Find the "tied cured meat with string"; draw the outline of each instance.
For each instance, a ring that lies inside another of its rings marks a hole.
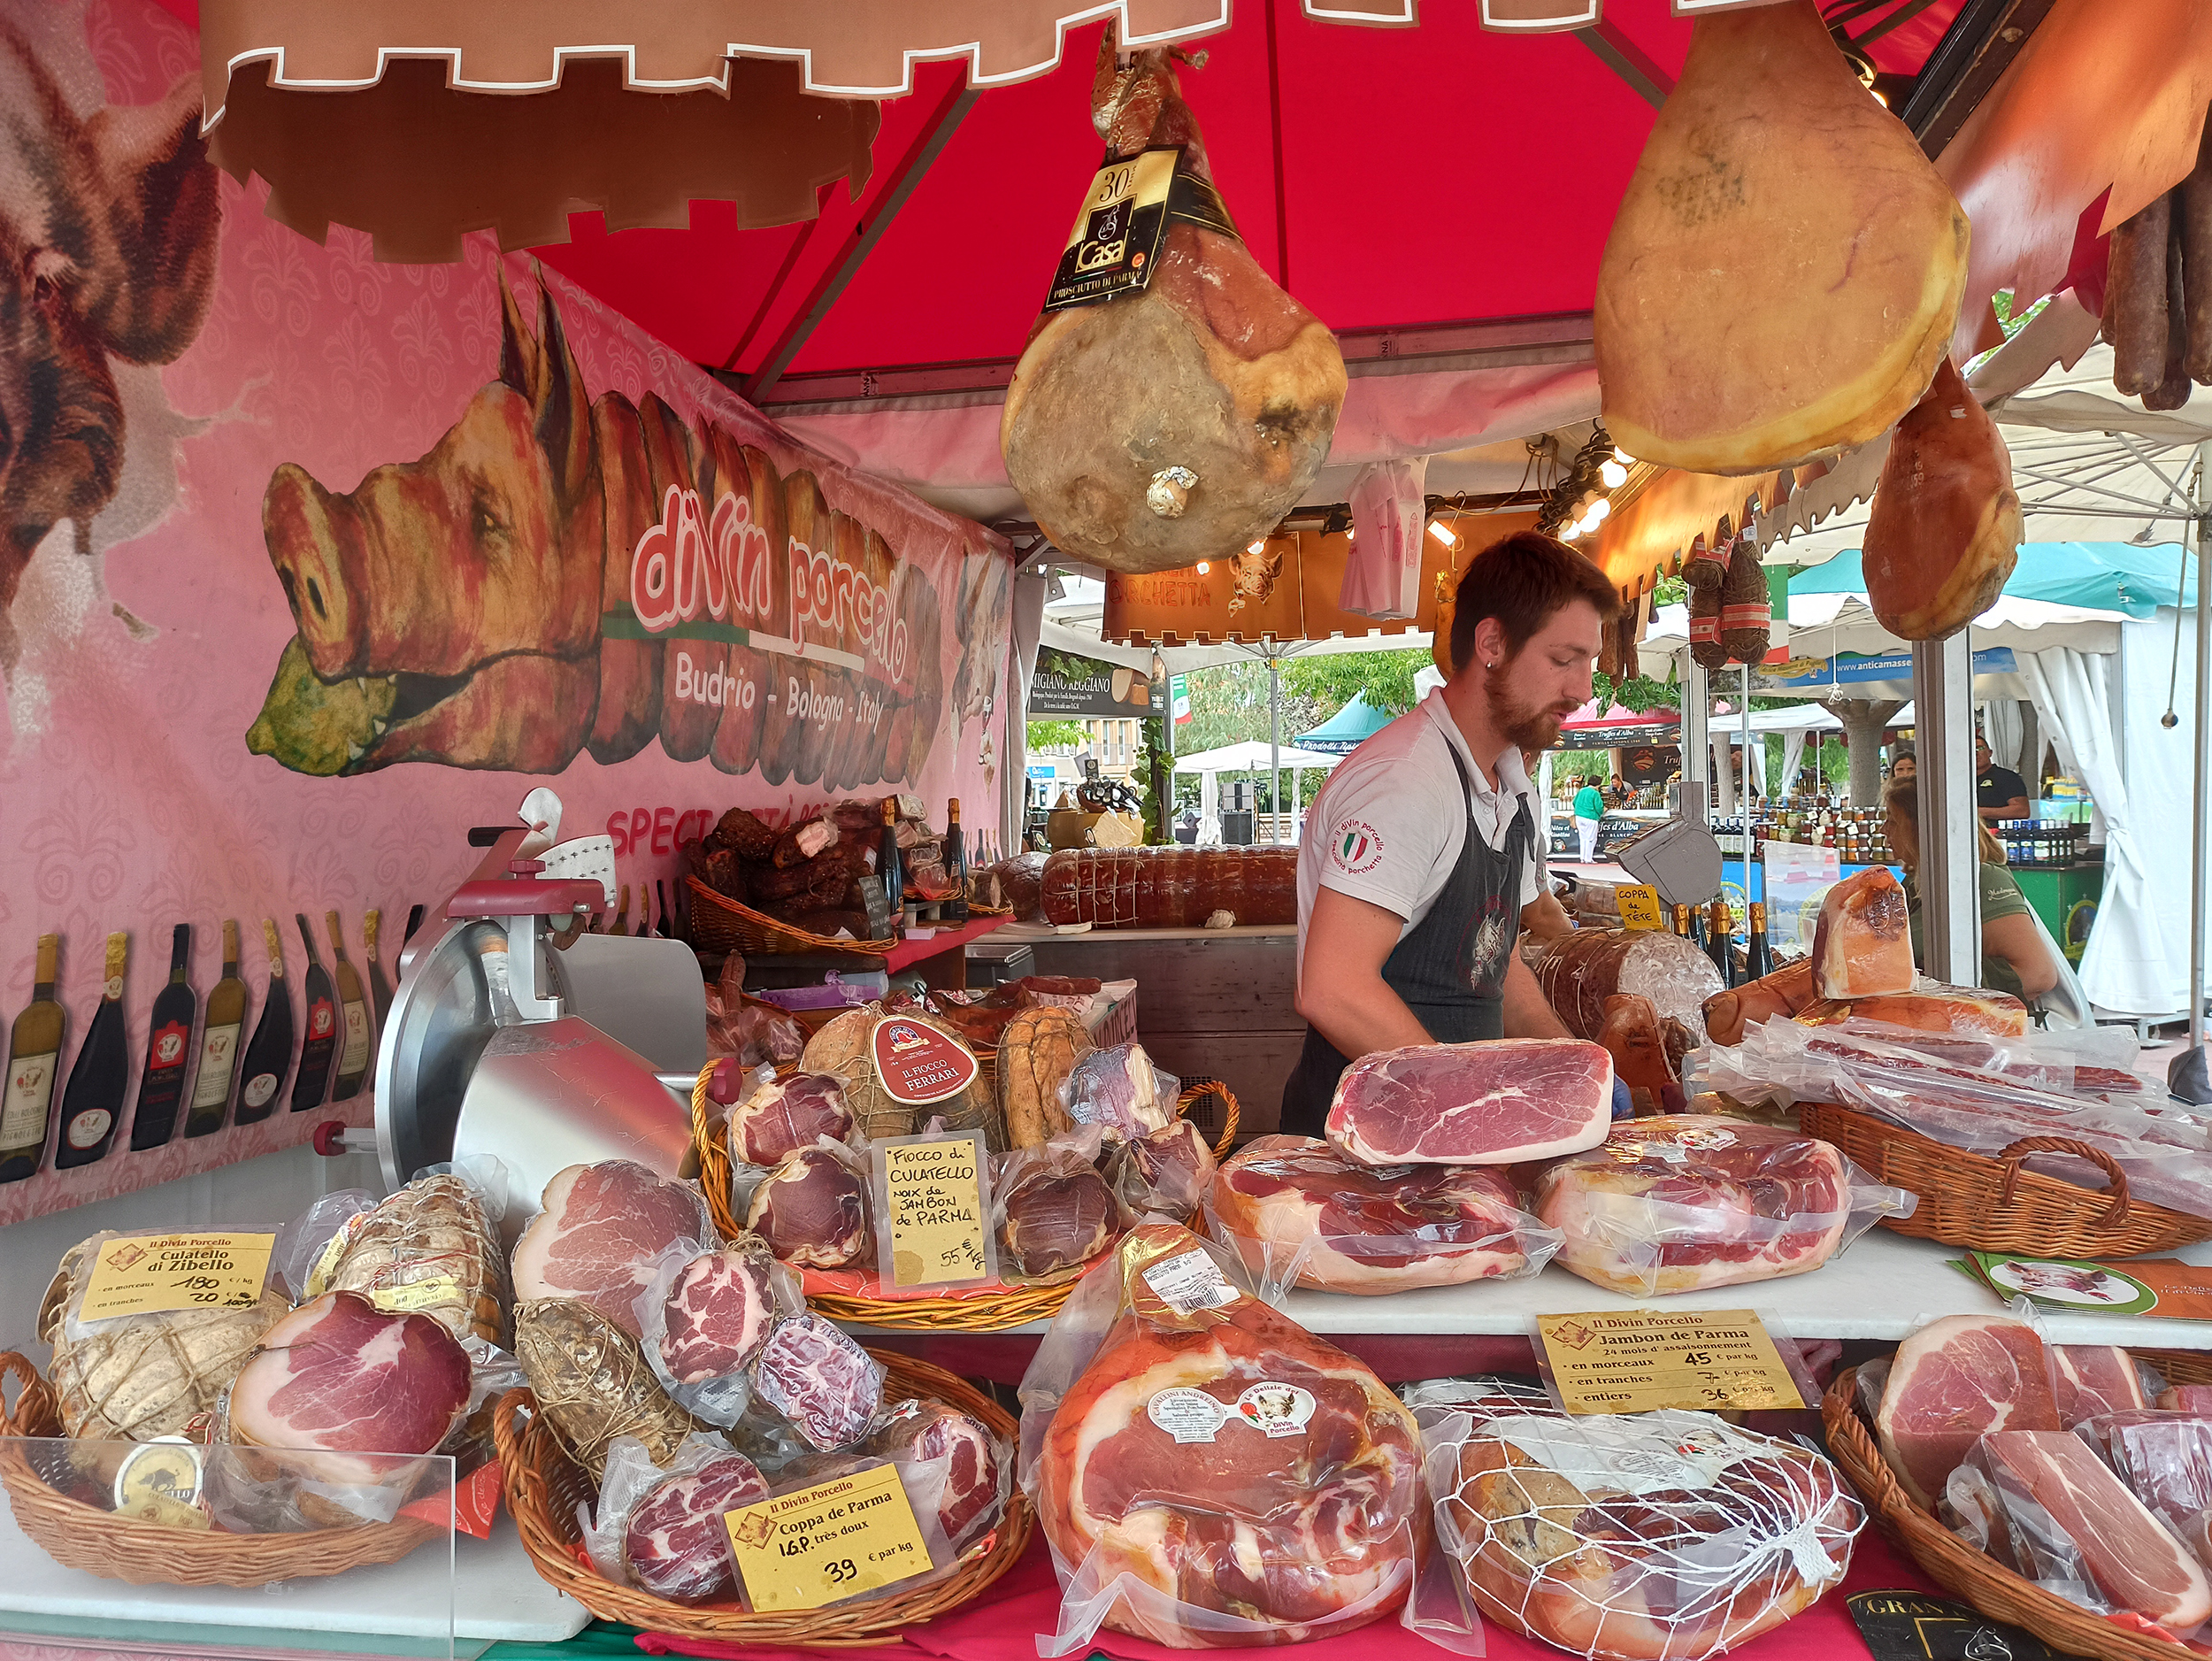
[[[1649,1000],[1662,1022],[1670,1017],[1683,1022],[1701,1043],[1705,1036],[1703,1005],[1724,987],[1717,966],[1690,940],[1663,931],[1578,928],[1527,950],[1525,957],[1540,988],[1569,1032],[1578,1037],[1597,1041],[1604,1028],[1609,1001],[1617,996],[1637,996]]]
[[[1295,1284],[1321,1290],[1371,1293],[1519,1275],[1540,1266],[1556,1243],[1523,1211],[1512,1180],[1497,1167],[1425,1165],[1377,1169],[1356,1163],[1318,1139],[1272,1134],[1254,1140],[1221,1165],[1215,1178],[1210,1208],[1255,1271],[1279,1280],[1295,1266]]]
[[[1337,1085],[1326,1122],[1327,1139],[1353,1159],[1373,1166],[1409,1164],[1506,1165],[1585,1150],[1602,1141],[1610,1119],[1614,1073],[1610,1057],[1601,1046],[1577,1039],[1510,1039],[1473,1043],[1417,1045],[1369,1053],[1347,1066]]]
[[[681,1240],[708,1242],[717,1238],[701,1192],[690,1184],[667,1180],[633,1161],[610,1161],[565,1167],[543,1189],[541,1212],[531,1220],[516,1244],[511,1263],[515,1300],[574,1299],[588,1303],[634,1339],[641,1332],[634,1303],[651,1277],[656,1257]]]
[[[1040,903],[1045,919],[1058,925],[1086,923],[1100,927],[1200,927],[1218,910],[1229,912],[1239,925],[1294,924],[1297,919],[1297,852],[1295,849],[1133,848],[1062,850],[1044,860]]]
[[[1050,542],[1069,555],[1125,573],[1170,570],[1228,556],[1271,532],[1298,502],[1325,460],[1348,385],[1342,358],[1327,327],[1274,284],[1250,255],[1215,191],[1208,152],[1167,50],[1142,49],[1118,68],[1116,27],[1105,29],[1093,89],[1093,122],[1106,144],[1110,169],[1086,198],[1078,241],[1017,365],[1004,400],[1000,441],[1009,476]],[[1097,261],[1074,272],[1091,248],[1126,259],[1146,207],[1118,178],[1165,174],[1164,150],[1177,153],[1156,250],[1113,293],[1097,286],[1113,274]]]

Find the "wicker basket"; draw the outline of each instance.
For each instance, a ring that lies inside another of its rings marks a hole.
[[[900,942],[895,939],[861,941],[819,936],[783,923],[713,890],[695,875],[686,879],[691,901],[687,915],[687,939],[696,950],[762,955],[834,952],[886,956]]]
[[[695,1606],[676,1603],[600,1577],[582,1552],[577,1505],[595,1503],[596,1492],[589,1479],[568,1458],[527,1390],[514,1390],[500,1402],[493,1422],[507,1502],[534,1566],[545,1581],[578,1600],[595,1617],[677,1636],[759,1645],[847,1646],[874,1642],[966,1603],[994,1583],[1020,1557],[1031,1533],[1032,1517],[1025,1496],[1016,1487],[1002,1525],[947,1578],[912,1590],[824,1610],[754,1613],[732,1604]],[[921,1396],[944,1402],[985,1424],[1010,1448],[1019,1443],[1014,1419],[979,1390],[939,1367],[895,1352],[872,1351],[887,1369],[887,1393]]]
[[[2036,1136],[2014,1142],[1994,1158],[1959,1150],[1874,1116],[1832,1103],[1802,1103],[1797,1110],[1803,1130],[1832,1144],[1881,1180],[1914,1192],[1920,1203],[1910,1218],[1883,1219],[1883,1226],[1903,1234],[1986,1251],[2100,1259],[2142,1256],[2212,1237],[2212,1223],[2131,1196],[2125,1176],[2108,1155],[2092,1145],[2062,1137]],[[2038,1151],[2076,1155],[2101,1167],[2111,1185],[2109,1192],[2092,1190],[2070,1181],[2021,1169],[2021,1159]]]
[[[1932,1579],[1986,1616],[2021,1626],[2059,1651],[2110,1661],[2204,1661],[2201,1652],[2123,1628],[2023,1579],[1955,1534],[1908,1496],[1880,1454],[1875,1437],[1856,1408],[1856,1368],[1839,1371],[1823,1398],[1822,1411],[1830,1454],[1865,1500],[1878,1528],[1912,1557]],[[2177,1381],[2212,1380],[2212,1365],[2200,1356],[2183,1359],[2179,1352],[2140,1351],[2145,1359],[2162,1367],[2172,1365]]]
[[[0,1476],[19,1527],[62,1566],[133,1584],[254,1588],[289,1579],[328,1576],[365,1565],[388,1563],[447,1534],[447,1528],[406,1515],[385,1524],[265,1535],[190,1530],[124,1517],[71,1497],[52,1486],[36,1471],[22,1438],[60,1438],[65,1434],[56,1395],[28,1360],[15,1352],[0,1353],[0,1395],[11,1374],[20,1387],[12,1412],[0,1401]]]
[[[830,1319],[888,1330],[941,1333],[998,1331],[1055,1317],[1072,1290],[1074,1281],[1042,1286],[1024,1285],[920,1298],[882,1299],[846,1288],[840,1278],[806,1272],[809,1305]],[[729,1208],[733,1164],[725,1140],[713,1133],[707,1089],[716,1065],[710,1061],[702,1071],[692,1092],[692,1124],[701,1184],[715,1224],[726,1241],[738,1237],[744,1227]],[[1240,1116],[1235,1096],[1218,1080],[1205,1080],[1183,1091],[1178,1099],[1178,1115],[1186,1115],[1206,1096],[1219,1097],[1223,1127],[1216,1142],[1217,1156],[1225,1156],[1233,1142]]]

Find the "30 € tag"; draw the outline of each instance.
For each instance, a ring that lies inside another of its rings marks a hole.
[[[1748,1310],[1689,1311],[1636,1310],[1537,1316],[1536,1328],[1563,1406],[1570,1414],[1640,1412],[1663,1408],[1706,1410],[1792,1409],[1808,1405],[1794,1378],[1755,1313]]]
[[[933,1567],[895,1466],[886,1464],[728,1511],[723,1515],[736,1565],[753,1610],[762,1611],[815,1609],[923,1573]]]
[[[127,1315],[202,1308],[251,1308],[261,1298],[275,1235],[272,1233],[179,1234],[158,1235],[126,1235],[102,1242],[76,1317],[89,1323]]]
[[[1656,888],[1650,885],[1623,885],[1615,890],[1624,927],[1631,930],[1656,930],[1665,927],[1663,908]]]

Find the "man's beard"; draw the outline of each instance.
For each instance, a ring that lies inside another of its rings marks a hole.
[[[1559,737],[1563,716],[1572,711],[1540,710],[1520,702],[1512,690],[1509,675],[1512,659],[1485,669],[1484,682],[1492,723],[1518,750],[1540,752],[1550,749]]]

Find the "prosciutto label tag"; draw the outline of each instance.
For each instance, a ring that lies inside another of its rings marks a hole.
[[[1143,288],[1149,280],[1166,227],[1170,196],[1181,151],[1172,146],[1151,148],[1133,157],[1108,161],[1094,177],[1056,271],[1042,309],[1046,311],[1094,304]]]
[[[978,1059],[958,1040],[923,1022],[897,1015],[887,1015],[878,1021],[872,1034],[872,1056],[886,1093],[903,1105],[925,1106],[964,1090],[979,1073]]]
[[[1631,930],[1658,930],[1665,927],[1659,894],[1652,885],[1622,885],[1616,891],[1620,913],[1624,927]]]
[[[1201,1388],[1177,1387],[1156,1392],[1147,1403],[1147,1416],[1155,1426],[1168,1433],[1177,1443],[1211,1443],[1230,1417],[1229,1408]]]
[[[1228,1283],[1213,1260],[1203,1250],[1194,1249],[1152,1264],[1141,1270],[1141,1278],[1153,1293],[1178,1316],[1187,1318],[1202,1311],[1227,1307],[1242,1296]]]
[[[902,1292],[920,1287],[970,1284],[993,1277],[995,1268],[983,1182],[984,1156],[979,1136],[925,1136],[878,1142],[872,1149],[878,1163],[877,1190],[881,1196],[879,1261],[891,1265],[890,1283]]]
[[[1686,1311],[1638,1310],[1537,1316],[1535,1325],[1561,1404],[1571,1415],[1638,1413],[1661,1409],[1791,1409],[1807,1405],[1798,1384],[1755,1311],[1746,1310]]]
[[[895,1465],[885,1464],[727,1511],[723,1516],[737,1570],[754,1611],[810,1610],[893,1584],[930,1570],[933,1566]]]
[[[131,1315],[203,1308],[250,1308],[261,1299],[275,1235],[271,1232],[119,1236],[102,1243],[75,1318],[88,1323]]]

